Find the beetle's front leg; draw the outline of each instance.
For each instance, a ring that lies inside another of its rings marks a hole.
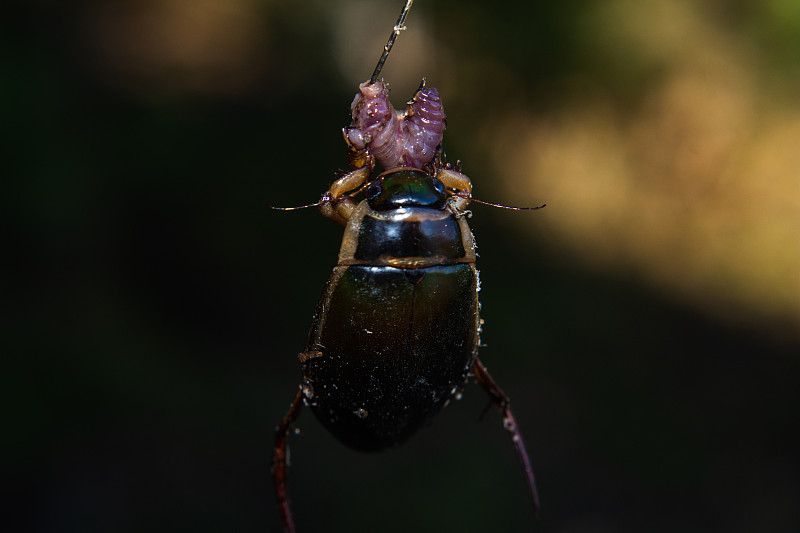
[[[366,166],[352,171],[333,182],[329,190],[323,195],[320,205],[320,210],[323,215],[334,220],[345,226],[355,208],[355,203],[349,198],[342,196],[347,193],[356,189],[365,183],[369,177],[372,170],[371,166]]]
[[[480,360],[476,357],[472,366],[472,370],[477,380],[487,392],[495,405],[503,411],[503,423],[505,428],[510,434],[518,456],[522,464],[530,490],[533,502],[534,510],[538,511],[540,506],[538,493],[533,472],[525,445],[522,436],[510,407],[510,400],[500,387],[496,383]]]
[[[464,211],[469,202],[469,198],[471,195],[472,185],[470,180],[465,174],[446,168],[439,168],[436,173],[436,177],[448,188],[455,189],[458,194],[453,202],[458,211]]]
[[[292,425],[299,415],[304,405],[302,391],[298,392],[276,433],[272,464],[273,480],[277,503],[280,510],[281,516],[286,533],[294,533],[295,531],[288,494],[287,477],[288,455],[287,440]]]

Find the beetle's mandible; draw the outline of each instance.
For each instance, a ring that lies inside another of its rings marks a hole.
[[[298,393],[277,431],[272,464],[276,497],[286,532],[295,532],[287,491],[287,442],[291,427],[305,405],[339,441],[357,450],[376,451],[401,444],[432,419],[463,387],[473,374],[498,408],[520,459],[537,509],[538,495],[527,452],[508,400],[478,358],[480,326],[475,244],[464,213],[473,189],[468,177],[442,159],[441,141],[445,127],[445,116],[438,90],[421,85],[404,111],[395,111],[389,101],[389,89],[377,76],[402,26],[412,2],[407,0],[371,79],[361,84],[352,105],[352,124],[342,132],[349,149],[350,171],[335,181],[317,204],[324,215],[346,226],[338,259],[315,312],[305,347],[299,358],[303,374]],[[372,177],[378,164],[384,171]]]

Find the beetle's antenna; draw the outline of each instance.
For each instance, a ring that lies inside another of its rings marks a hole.
[[[413,0],[407,0],[394,27],[376,67],[370,79],[370,85],[377,81],[378,77],[399,33],[405,29],[404,21],[413,3]]]
[[[268,204],[266,205],[271,209],[276,210],[289,211],[296,210],[313,207],[317,207],[323,203],[322,199],[321,201],[314,203],[305,205],[288,207],[278,207]]]
[[[454,192],[451,192],[452,195],[469,200],[471,202],[475,202],[493,207],[494,207],[512,210],[537,210],[546,207],[547,204],[543,204],[539,206],[531,207],[522,207],[508,206],[501,204],[497,204],[477,199],[470,196],[465,195]]]
[[[328,193],[319,201],[315,203],[300,206],[282,207],[277,207],[267,203],[267,205],[270,209],[286,211],[298,210],[313,207],[317,207],[329,202],[336,202],[344,199],[351,198],[356,196],[369,186],[369,183],[365,183],[357,188],[345,194],[338,196],[334,199],[331,198]]]

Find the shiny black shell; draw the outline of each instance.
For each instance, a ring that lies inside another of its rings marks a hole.
[[[474,240],[464,217],[450,205],[441,182],[416,169],[404,168],[388,171],[373,182],[347,223],[338,260],[315,313],[305,350],[300,356],[303,376],[302,389],[305,402],[331,434],[350,447],[368,452],[400,444],[433,418],[462,387],[477,353],[479,326],[478,280]]]

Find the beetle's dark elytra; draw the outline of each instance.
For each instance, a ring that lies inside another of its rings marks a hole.
[[[315,353],[302,364],[304,400],[324,426],[344,444],[363,451],[376,451],[402,443],[420,427],[431,420],[464,383],[475,353],[477,333],[475,319],[477,275],[473,265],[458,264],[410,270],[392,267],[357,266],[337,267],[325,292],[324,316],[315,316],[306,354]],[[442,324],[442,316],[449,318]]]

